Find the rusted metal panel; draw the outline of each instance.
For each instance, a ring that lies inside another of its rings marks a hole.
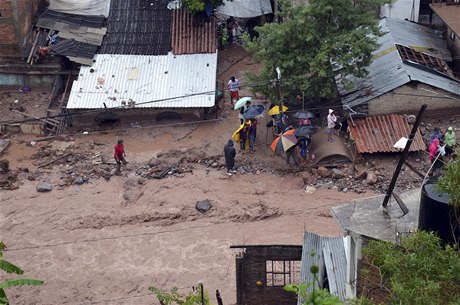
[[[382,153],[399,152],[403,150],[394,147],[394,144],[402,137],[408,138],[412,128],[404,115],[394,114],[390,114],[388,115],[383,115],[354,120],[354,124],[349,120],[349,130],[353,139],[355,142],[357,153]],[[416,151],[425,150],[426,147],[419,130],[418,130],[412,144],[411,143],[410,151]]]
[[[172,52],[177,55],[182,54],[212,53],[216,53],[217,47],[216,20],[213,16],[207,21],[206,21],[199,17],[194,16],[185,10],[183,9],[178,9],[173,11],[171,40],[172,46]]]

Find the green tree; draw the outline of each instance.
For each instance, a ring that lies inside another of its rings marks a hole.
[[[438,191],[440,191],[449,195],[449,203],[452,207],[452,213],[450,213],[450,220],[452,231],[453,236],[456,243],[460,243],[460,236],[456,236],[455,232],[459,232],[460,222],[460,161],[450,162],[447,166],[445,174],[438,180],[437,187]]]
[[[377,38],[380,34],[375,12],[386,0],[363,0],[359,1],[349,0],[310,0],[308,4],[293,5],[289,1],[281,0],[282,11],[280,13],[282,23],[268,23],[256,28],[259,36],[251,40],[246,35],[245,44],[248,51],[253,52],[255,59],[264,64],[260,74],[247,74],[249,81],[255,83],[274,79],[276,67],[280,67],[282,74],[282,81],[283,91],[292,92],[303,91],[307,97],[316,98],[320,97],[331,98],[337,95],[335,76],[339,74],[346,75],[352,75],[361,77],[367,74],[366,67],[371,63],[371,54],[377,47]],[[273,85],[266,84],[254,87],[254,91],[273,97]]]
[[[178,292],[178,288],[174,287],[168,292],[154,286],[149,287],[149,290],[155,293],[160,304],[165,305],[177,304],[178,305],[202,305],[201,299],[202,301],[201,293],[202,285],[198,285],[196,291],[193,291],[187,294],[183,294]],[[204,291],[204,304],[209,305],[210,303],[208,292]]]
[[[441,239],[432,232],[420,231],[402,238],[400,245],[382,241],[371,241],[363,252],[371,267],[377,269],[381,277],[380,282],[381,288],[389,292],[391,304],[414,304],[421,305],[444,304],[449,305],[460,304],[460,256],[457,249],[450,246],[443,247]]]
[[[9,302],[4,289],[11,287],[17,286],[36,285],[42,285],[44,282],[40,280],[31,279],[23,278],[15,278],[9,279],[0,282],[0,305],[5,305],[9,304]],[[0,269],[8,273],[12,273],[20,275],[25,272],[19,267],[3,259],[3,252],[6,248],[5,244],[0,241]]]
[[[289,284],[284,287],[285,290],[291,292],[296,293],[301,300],[303,305],[342,305],[338,297],[331,295],[328,290],[319,288],[319,280],[317,276],[318,270],[317,266],[314,265],[310,267],[310,271],[314,276],[313,282],[309,283],[293,284]],[[312,288],[310,293],[307,291]]]
[[[202,12],[205,10],[206,3],[209,3],[213,5],[213,7],[216,7],[223,4],[223,0],[182,0],[182,3],[187,10],[193,14],[197,13]]]

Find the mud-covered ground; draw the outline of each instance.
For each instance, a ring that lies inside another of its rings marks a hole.
[[[235,257],[239,251],[230,249],[230,245],[279,244],[302,244],[304,230],[326,235],[338,235],[342,233],[330,213],[331,206],[343,204],[353,199],[367,197],[385,190],[397,162],[397,156],[374,156],[356,159],[355,164],[346,164],[334,169],[318,168],[308,161],[300,167],[289,167],[283,158],[273,155],[268,145],[273,137],[265,129],[266,117],[259,123],[255,154],[238,152],[236,160],[237,173],[229,178],[224,171],[223,147],[239,124],[236,111],[231,110],[228,101],[216,121],[182,124],[174,122],[161,126],[148,126],[108,132],[91,132],[85,135],[80,131],[57,138],[30,144],[34,136],[10,136],[11,145],[0,159],[8,160],[13,182],[0,191],[0,239],[9,247],[3,257],[26,269],[25,277],[45,279],[45,286],[7,289],[12,304],[156,304],[156,299],[147,289],[152,285],[167,289],[175,286],[186,293],[201,280],[211,295],[219,288],[225,304],[234,304],[236,300]],[[245,82],[241,72],[257,68],[240,49],[230,49],[227,56],[221,56],[219,79],[225,81],[233,74]],[[129,163],[124,167],[122,176],[114,176],[113,147],[119,137],[124,139]],[[410,170],[404,169],[398,181],[397,191],[419,186],[422,179]],[[428,157],[425,152],[410,155],[410,162],[422,172],[426,169]],[[200,213],[195,208],[195,203],[207,199],[213,206],[207,213]],[[49,193],[37,192],[36,185],[42,182],[49,183],[54,188]],[[437,123],[456,124],[460,120],[425,123],[425,133]],[[242,96],[251,94],[244,88]],[[254,104],[263,102],[255,97]],[[239,58],[239,64],[231,62]]]

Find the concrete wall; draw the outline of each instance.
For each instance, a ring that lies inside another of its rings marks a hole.
[[[25,41],[28,33],[32,26],[33,19],[38,10],[44,6],[44,0],[0,0],[0,56],[7,56],[16,57],[19,55]]]
[[[302,246],[261,246],[259,247],[247,247],[242,257],[236,257],[237,287],[237,305],[296,305],[297,301],[294,294],[289,292],[284,291],[283,287],[266,286],[266,261],[271,260],[276,261],[280,260],[293,261],[300,261],[302,254]],[[262,287],[256,284],[258,281],[262,281]]]
[[[34,74],[30,75],[26,74],[16,74],[4,72],[0,72],[0,88],[20,88],[27,84],[33,89],[45,90],[49,90],[53,89],[53,86],[56,78],[56,74]]]
[[[368,104],[368,111],[369,115],[377,115],[395,113],[416,114],[423,104],[428,104],[427,112],[434,110],[448,110],[454,108],[460,108],[460,96],[457,96],[443,90],[434,88],[424,84],[414,82],[414,83],[402,86],[396,89],[370,101]],[[452,97],[456,99],[447,98],[449,97]]]
[[[204,114],[204,109],[177,108],[173,109],[167,108],[163,109],[141,108],[118,108],[116,109],[106,109],[108,110],[101,109],[97,110],[79,109],[67,109],[71,114],[73,126],[79,128],[96,127],[95,122],[96,116],[97,116],[106,112],[110,112],[116,115],[120,119],[119,126],[130,126],[131,123],[140,123],[141,126],[146,126],[154,124],[160,119],[165,119],[169,118],[174,120],[191,121],[195,121],[203,118]]]

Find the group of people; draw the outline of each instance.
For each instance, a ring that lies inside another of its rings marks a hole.
[[[433,131],[430,135],[430,144],[429,149],[430,157],[430,161],[432,164],[432,170],[430,174],[433,174],[434,170],[438,169],[443,167],[443,163],[446,161],[448,162],[456,160],[457,156],[455,152],[456,147],[457,143],[455,131],[454,131],[453,127],[449,127],[444,134],[441,129],[436,126]]]

